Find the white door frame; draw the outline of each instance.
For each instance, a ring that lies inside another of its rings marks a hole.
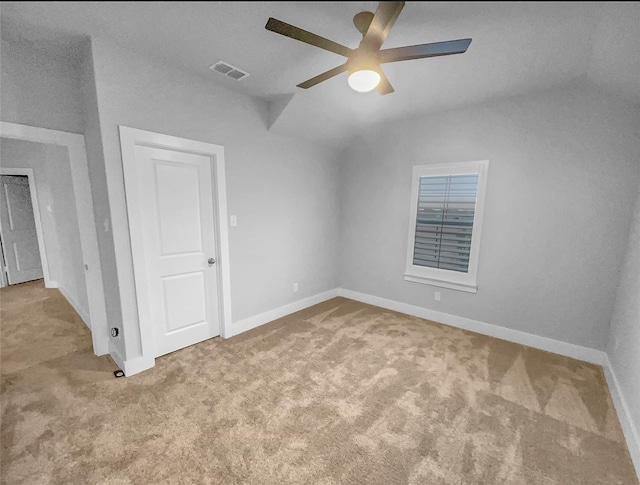
[[[141,232],[142,224],[142,217],[137,189],[136,162],[135,145],[181,151],[209,157],[212,161],[212,186],[214,194],[215,226],[217,251],[219,304],[220,308],[220,334],[223,339],[232,336],[231,319],[230,270],[228,232],[228,225],[224,147],[222,146],[123,126],[119,126],[129,230],[131,246],[142,352],[142,357],[153,362],[155,355],[154,341],[150,307],[152,303],[147,292],[147,273],[145,268],[144,243]]]
[[[33,212],[38,245],[45,287],[50,288],[57,288],[59,283],[52,281],[49,270],[48,262],[45,249],[41,218],[35,182],[35,177],[33,169],[29,168],[12,168],[0,167],[0,175],[10,175],[27,176],[31,199],[32,208]],[[2,232],[2,226],[0,223],[0,237],[2,240],[2,249],[5,250],[4,245],[4,240]],[[5,278],[2,279],[4,283]],[[4,275],[4,269],[2,271]]]
[[[0,136],[20,140],[62,146],[67,149],[70,165],[72,182],[76,205],[81,247],[85,268],[85,277],[89,308],[89,322],[85,322],[91,328],[94,354],[103,355],[109,353],[109,347],[106,312],[101,268],[93,207],[93,202],[89,176],[84,135],[7,122],[0,122]],[[41,255],[46,253],[41,250]]]

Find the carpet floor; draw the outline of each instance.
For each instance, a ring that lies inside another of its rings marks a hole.
[[[433,484],[638,485],[637,479],[601,367],[341,298],[332,299],[227,340],[215,338],[156,359],[156,367],[135,376],[115,379],[112,359],[92,355],[90,333],[58,291],[44,288],[40,281],[1,289],[2,438],[1,479],[3,484],[256,484],[380,485]]]

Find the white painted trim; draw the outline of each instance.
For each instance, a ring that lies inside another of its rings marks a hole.
[[[6,279],[6,274],[4,268],[4,261],[2,252],[3,250],[1,246],[2,244],[1,236],[0,239],[0,288],[4,288],[7,284]]]
[[[607,354],[605,354],[605,360],[603,367],[605,375],[625,438],[626,439],[628,448],[638,476],[640,479],[640,434],[636,423],[634,423],[628,404],[616,375],[612,364]]]
[[[64,287],[60,286],[57,288],[80,317],[88,328],[91,329],[88,316],[82,309],[78,303]]]
[[[46,251],[45,249],[41,215],[39,208],[39,203],[37,193],[34,170],[31,168],[18,168],[0,167],[0,175],[10,175],[27,176],[30,192],[32,207],[34,218],[38,244],[45,287],[52,288],[51,279]],[[0,236],[2,232],[2,228],[0,223]]]
[[[142,356],[127,360],[123,359],[122,357],[115,348],[116,347],[110,346],[110,355],[116,364],[124,373],[125,377],[129,377],[154,367],[155,365],[155,358],[150,359]]]
[[[82,254],[84,262],[87,266],[85,270],[85,277],[89,307],[89,323],[92,330],[93,350],[96,355],[102,355],[108,353],[109,347],[108,343],[107,322],[102,276],[94,214],[84,135],[6,122],[0,122],[0,136],[27,141],[64,146],[68,152],[79,227]]]
[[[223,146],[123,126],[119,126],[120,140],[125,188],[127,214],[129,219],[129,230],[138,313],[138,319],[142,356],[147,361],[155,358],[153,331],[151,319],[150,301],[146,290],[147,286],[146,271],[144,261],[144,247],[142,238],[133,237],[135,230],[130,229],[140,227],[141,215],[139,211],[140,204],[138,199],[135,166],[135,145],[177,150],[210,157],[213,161],[212,166],[214,197],[214,205],[217,210],[216,232],[217,238],[217,252],[216,259],[219,266],[218,281],[220,309],[220,334],[224,337],[228,337],[231,320],[230,266],[225,164]]]
[[[337,296],[338,290],[334,289],[305,298],[251,317],[235,322],[231,325],[229,337],[237,335],[282,317],[328,300]]]
[[[602,351],[581,346],[495,325],[420,307],[347,289],[339,288],[336,294],[343,297],[436,322],[443,324],[486,335],[573,358],[602,366],[605,361],[606,354]]]
[[[470,293],[477,293],[477,285],[470,286],[465,284],[446,281],[433,278],[429,278],[417,275],[415,275],[404,273],[404,280],[408,281],[413,282],[435,286],[462,291]]]
[[[231,302],[230,254],[227,199],[226,182],[226,174],[224,158],[224,152],[222,152],[216,162],[216,174],[215,178],[216,184],[214,188],[217,199],[217,228],[216,232],[218,235],[218,262],[220,265],[220,292],[222,296],[223,306],[222,304],[221,338],[227,338],[228,328],[232,323]]]

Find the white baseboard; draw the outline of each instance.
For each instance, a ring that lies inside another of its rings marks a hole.
[[[123,359],[113,346],[110,350],[110,355],[116,364],[124,373],[127,378],[136,374],[154,367],[155,363],[155,359],[142,356],[127,360]]]
[[[337,290],[333,289],[280,307],[245,319],[232,323],[226,338],[232,337],[292,313],[302,310],[311,306],[328,300],[337,296]]]
[[[86,313],[80,306],[76,300],[72,297],[70,293],[65,287],[61,286],[55,286],[70,304],[81,318],[87,327],[91,330],[91,324],[89,316]]]
[[[628,447],[633,462],[638,476],[640,479],[640,434],[637,426],[634,422],[627,402],[612,365],[607,355],[605,355],[605,363],[603,366],[606,378],[618,416]]]
[[[51,280],[45,280],[45,287],[48,288],[59,288],[59,285],[57,281]]]
[[[347,289],[339,288],[337,294],[340,296],[387,309],[407,314],[439,323],[490,336],[577,359],[603,366],[606,356],[605,352],[532,334],[466,318],[420,307]]]

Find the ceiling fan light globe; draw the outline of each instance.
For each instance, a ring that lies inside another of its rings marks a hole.
[[[356,71],[350,74],[348,78],[348,84],[355,91],[364,93],[369,92],[375,89],[379,83],[381,78],[379,73],[373,70],[364,69]]]

